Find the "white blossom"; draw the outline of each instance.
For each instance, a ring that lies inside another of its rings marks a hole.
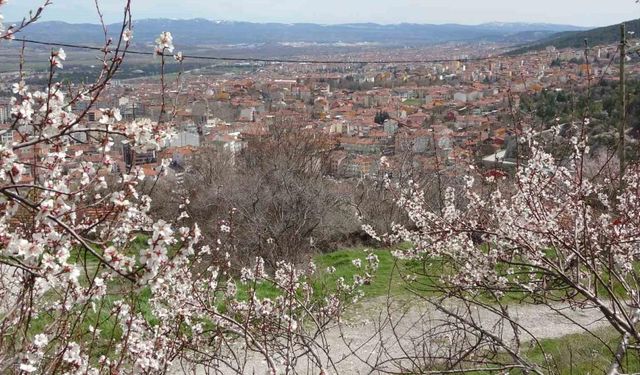
[[[124,30],[122,37],[125,42],[130,42],[133,38],[133,30],[129,28],[128,28]]]
[[[34,340],[34,344],[37,348],[41,348],[45,347],[48,343],[49,341],[48,337],[44,334],[40,333],[40,334],[35,335]]]
[[[19,365],[20,370],[27,373],[31,373],[36,371],[37,369],[38,368],[33,365],[28,363],[24,363]],[[0,31],[2,31],[1,29]]]
[[[170,52],[168,53],[173,53],[174,49],[173,41],[173,37],[171,33],[169,32],[162,32],[155,42],[156,44],[156,52],[157,54],[161,54],[165,51]]]
[[[65,51],[63,51],[65,50],[61,48],[57,51],[52,52],[50,60],[52,65],[60,69],[64,68],[63,67],[63,63],[61,62],[65,61],[67,56]]]
[[[18,94],[24,96],[27,92],[29,87],[24,80],[22,80],[12,85],[12,91],[14,94]]]

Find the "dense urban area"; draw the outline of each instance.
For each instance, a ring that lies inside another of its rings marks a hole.
[[[205,66],[184,71],[177,85],[173,84],[176,74],[169,80],[168,93],[171,97],[170,114],[177,136],[159,152],[137,153],[134,157],[118,139],[110,155],[114,160],[114,174],[133,165],[144,166],[147,176],[153,177],[161,170],[161,159],[171,159],[170,175],[179,181],[187,171],[188,159],[204,147],[236,154],[272,136],[275,128],[284,124],[295,125],[295,131],[309,138],[325,140],[326,163],[321,166],[327,175],[339,179],[351,179],[377,175],[395,169],[405,153],[415,154],[414,162],[433,170],[461,164],[480,163],[490,167],[498,161],[508,161],[503,152],[509,140],[518,130],[518,117],[537,115],[536,110],[524,106],[537,96],[562,94],[565,99],[578,92],[619,81],[616,45],[593,46],[588,49],[556,49],[552,46],[543,51],[511,56],[503,46],[447,45],[428,47],[409,53],[383,50],[351,57],[361,61],[413,60],[408,64],[227,63],[228,67],[237,69],[238,73],[221,73]],[[158,120],[161,107],[161,82],[154,76],[148,78],[116,79],[85,120],[87,128],[97,124],[102,115],[99,108],[118,108],[124,121],[146,118]],[[19,72],[3,73],[0,85],[0,121],[6,129],[12,121],[10,100],[13,81],[20,80]],[[25,71],[23,81],[43,82],[48,72]],[[559,111],[556,116],[534,118],[536,123],[566,121]],[[79,139],[76,148],[89,158],[93,151]],[[8,143],[20,137],[18,130],[3,135],[3,142]],[[615,117],[601,106],[597,116],[611,116],[611,125],[615,127]],[[447,62],[419,63],[421,59],[428,61],[436,57],[451,60]],[[640,68],[632,62],[628,73],[634,76]],[[544,108],[538,112],[552,111],[556,108]]]

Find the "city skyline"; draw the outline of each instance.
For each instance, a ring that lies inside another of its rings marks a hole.
[[[488,0],[481,3],[469,0],[462,0],[454,3],[444,0],[397,0],[393,2],[354,0],[347,2],[336,0],[327,0],[321,3],[305,0],[284,0],[276,3],[266,0],[217,1],[183,0],[178,8],[172,0],[137,0],[132,3],[134,19],[155,18],[171,18],[176,19],[205,18],[213,20],[222,20],[256,22],[308,23],[330,24],[371,22],[383,24],[409,23],[432,24],[458,23],[471,25],[493,22],[517,22],[562,24],[589,27],[603,26],[640,18],[640,6],[631,0],[623,0],[603,7],[601,2],[594,0],[582,0],[579,5],[547,0],[515,5],[511,1],[499,0]],[[75,23],[98,22],[93,2],[82,0],[61,0],[43,14],[43,21],[62,21]],[[19,3],[14,0],[5,5],[2,10],[6,21],[13,22],[28,14],[28,10],[36,8],[42,2],[35,0],[23,0]],[[122,10],[123,1],[111,0],[100,3],[107,22],[117,21]],[[555,11],[549,13],[552,6]]]

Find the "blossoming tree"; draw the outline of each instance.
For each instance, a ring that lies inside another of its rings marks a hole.
[[[628,165],[624,176],[619,174],[615,155],[591,157],[585,130],[590,123],[586,120],[572,125],[573,138],[560,140],[572,149],[568,158],[558,159],[533,131],[527,131],[520,135],[521,151],[526,150],[512,178],[482,175],[472,167],[468,172],[466,185],[456,191],[452,187],[445,190],[442,212],[429,209],[423,192],[411,186],[403,187],[397,202],[411,218],[414,227],[396,226],[393,232],[380,239],[393,242],[409,241],[412,249],[395,253],[399,259],[413,259],[424,266],[419,270],[406,270],[407,288],[431,305],[440,315],[440,320],[420,338],[411,342],[396,363],[409,362],[409,367],[425,373],[521,370],[525,373],[554,373],[555,359],[549,354],[542,363],[527,356],[528,342],[544,353],[538,337],[519,322],[516,305],[537,306],[566,318],[566,322],[601,341],[610,359],[609,375],[625,373],[626,358],[635,358],[640,338],[640,312],[638,263],[640,254],[640,170],[637,165]],[[577,321],[575,311],[585,311],[595,310],[619,338],[616,345],[604,339],[598,331]],[[446,348],[433,349],[435,336],[447,342]]]
[[[231,247],[221,242],[201,243],[200,228],[180,225],[184,215],[168,220],[153,221],[148,214],[151,201],[140,186],[146,177],[142,168],[133,164],[127,171],[118,171],[108,151],[124,142],[134,151],[159,150],[172,135],[170,115],[165,107],[165,82],[162,76],[162,113],[158,121],[144,120],[124,123],[118,109],[101,108],[97,125],[91,125],[85,120],[121,67],[134,37],[129,0],[123,5],[123,21],[112,40],[104,23],[105,41],[100,57],[103,68],[94,83],[65,86],[55,80],[69,54],[62,49],[51,51],[46,87],[30,88],[23,77],[13,87],[10,127],[0,131],[14,133],[14,142],[0,145],[0,373],[85,374],[162,374],[180,367],[220,373],[244,373],[251,356],[260,358],[269,373],[293,373],[301,363],[324,374],[333,367],[322,335],[328,325],[338,318],[346,300],[351,300],[364,280],[358,277],[355,282],[340,280],[334,289],[321,291],[312,285],[314,265],[301,270],[284,261],[268,274],[261,259],[242,265],[234,265],[228,260]],[[35,22],[51,3],[47,0],[19,25],[0,27],[0,48],[7,45],[24,28]],[[165,57],[173,55],[173,36],[166,31],[157,38],[155,51],[164,69]],[[275,291],[273,299],[262,297],[257,290],[266,283]],[[91,145],[95,153],[91,159],[76,149],[78,144]],[[180,63],[184,58],[179,52],[174,59]]]

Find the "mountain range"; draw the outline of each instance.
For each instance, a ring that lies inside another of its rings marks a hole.
[[[416,45],[457,41],[485,41],[519,43],[535,42],[560,32],[585,30],[585,28],[567,25],[516,23],[489,23],[478,25],[440,24],[401,24],[385,25],[370,23],[327,25],[300,23],[293,24],[214,21],[199,18],[187,20],[155,19],[145,19],[134,21],[134,36],[136,43],[150,44],[163,31],[172,31],[178,47],[193,46],[286,43],[372,43],[384,45]],[[74,24],[55,21],[36,23],[28,28],[22,33],[22,37],[39,40],[72,43],[95,44],[104,39],[101,26],[96,24]],[[115,33],[121,28],[119,24],[108,25],[109,30]]]
[[[581,48],[585,46],[585,39],[590,46],[615,43],[620,41],[621,33],[619,24],[581,31],[567,31],[554,34],[531,44],[525,45],[510,52],[512,54],[519,54],[531,51],[540,50],[552,46],[559,49],[566,48]],[[640,19],[625,22],[628,33],[627,38],[640,36]]]

